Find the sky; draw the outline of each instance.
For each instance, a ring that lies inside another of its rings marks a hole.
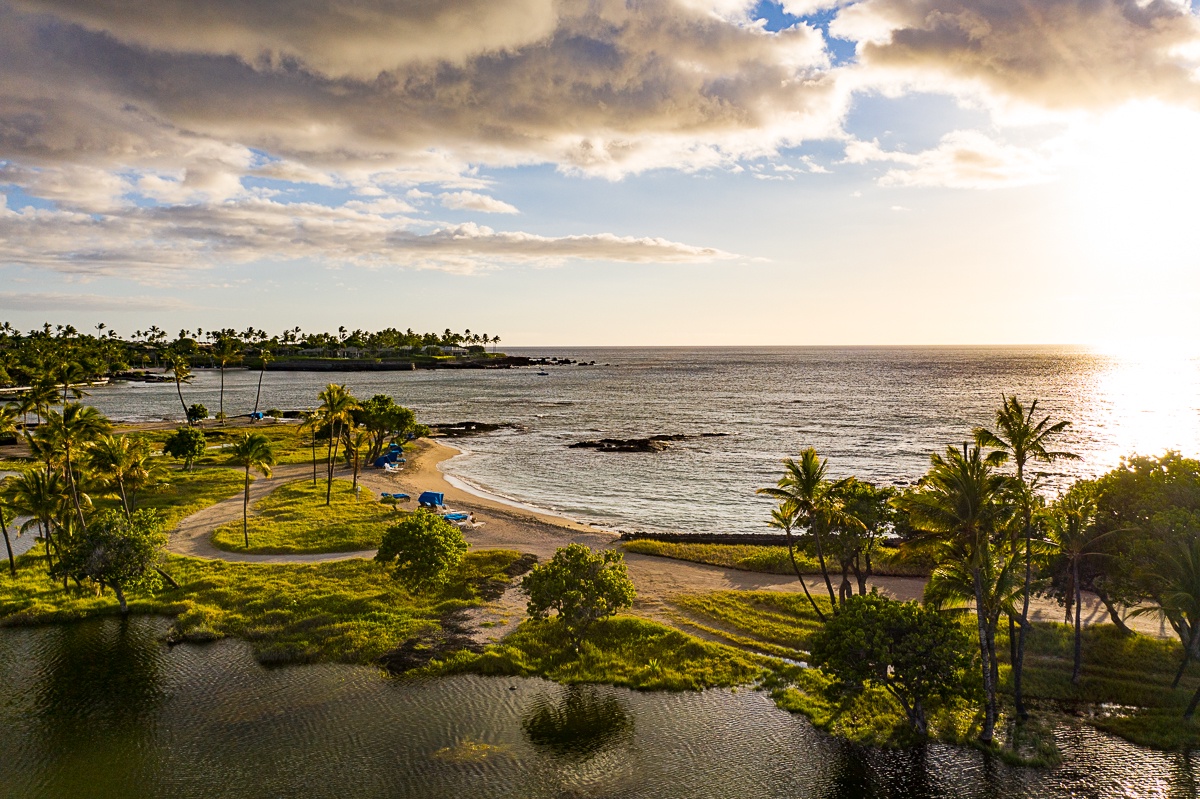
[[[504,345],[1080,344],[1110,349],[1200,347],[1200,205],[1200,16],[1186,0],[358,0],[0,0],[0,318],[26,330],[46,321],[117,329],[246,328],[471,330],[500,336]]]

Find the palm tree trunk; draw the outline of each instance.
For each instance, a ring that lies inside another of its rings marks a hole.
[[[15,563],[15,559],[12,548],[7,527],[7,522],[4,516],[4,512],[2,507],[0,507],[0,530],[2,530],[8,558],[10,565],[10,570],[13,577],[15,577],[17,572]]]
[[[785,532],[788,544],[789,557],[794,571],[799,581],[805,595],[813,608],[815,614],[822,623],[826,622],[826,617],[822,612],[809,591],[796,562],[794,548],[794,541],[791,529],[788,527],[784,527]]]
[[[1185,647],[1183,658],[1172,683],[1171,687],[1173,690],[1177,688],[1188,665],[1191,658],[1191,654],[1189,649]]]
[[[314,426],[311,437],[312,458],[313,474],[313,486],[317,487],[317,470],[316,447],[315,449],[316,441],[316,431]]]
[[[1200,686],[1194,693],[1190,702],[1184,714],[1184,719],[1191,719],[1196,711],[1198,704],[1200,704]]]
[[[978,634],[981,656],[982,675],[985,693],[985,714],[983,726],[980,735],[980,740],[985,743],[990,743],[992,739],[996,717],[996,707],[995,700],[996,688],[992,678],[991,658],[988,639],[986,617],[986,611],[983,604],[981,577],[977,569],[973,572]]]
[[[253,413],[258,413],[263,377],[265,373],[266,360],[264,357],[261,362],[260,375],[258,381],[255,404]]]
[[[340,429],[333,443],[332,454],[329,464],[327,487],[326,504],[328,507],[331,503],[331,498],[332,482],[334,474],[338,447],[340,443]],[[331,430],[331,436],[334,434]]]
[[[122,477],[118,476],[117,479],[118,490],[127,519],[131,519],[131,510],[124,486]]]
[[[1105,592],[1100,588],[1092,587],[1097,596],[1104,605],[1110,616],[1110,619],[1123,635],[1132,635],[1133,631],[1126,624],[1118,612],[1114,604]]]
[[[71,490],[72,498],[80,523],[82,529],[86,524],[79,499],[71,461],[70,446],[65,447],[65,461],[68,483]]]
[[[181,381],[176,377],[175,383],[176,381],[177,393],[183,410],[185,422],[190,426],[193,424],[187,413],[187,406],[182,396],[181,385]]]
[[[1078,558],[1073,563],[1074,600],[1075,609],[1074,630],[1074,661],[1072,679],[1073,684],[1078,685],[1081,677],[1081,588],[1079,582],[1079,569]]]
[[[327,462],[326,466],[327,476],[327,492],[326,505],[330,504],[331,485],[333,476],[334,440],[334,430],[335,424],[331,419],[329,430],[329,442],[327,446]]]
[[[1029,715],[1023,703],[1023,692],[1022,683],[1024,654],[1028,624],[1032,577],[1032,555],[1031,536],[1032,536],[1030,512],[1026,507],[1025,514],[1025,568],[1021,622],[1019,626],[1016,658],[1013,665],[1014,704],[1017,715],[1022,720],[1028,719]]]
[[[220,383],[219,406],[219,414],[221,418],[221,426],[225,426],[225,418],[223,402],[224,388],[224,383],[225,363],[222,359],[220,366]]]
[[[821,569],[824,581],[827,587],[831,602],[831,607],[836,611],[838,604],[829,575],[819,533],[816,526],[812,526],[812,530],[816,546],[819,564]]]
[[[248,464],[245,468],[244,496],[243,509],[243,521],[244,544],[247,550],[249,546],[248,537],[248,507],[250,480],[249,473],[250,469]]]

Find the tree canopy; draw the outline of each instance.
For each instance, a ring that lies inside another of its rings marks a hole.
[[[453,571],[461,564],[468,547],[461,530],[434,513],[419,509],[388,529],[375,556],[375,560],[390,567],[395,578],[414,591],[432,588],[445,583]]]
[[[571,544],[558,550],[549,562],[535,567],[522,581],[522,589],[528,596],[527,613],[535,619],[546,619],[552,610],[577,645],[593,622],[632,606],[635,594],[622,554],[613,550],[594,551],[582,544]]]

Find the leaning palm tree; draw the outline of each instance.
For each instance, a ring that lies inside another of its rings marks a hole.
[[[963,445],[961,450],[948,446],[945,456],[931,455],[931,468],[922,480],[919,489],[897,499],[897,506],[908,514],[915,527],[927,533],[924,543],[931,546],[944,570],[965,575],[974,601],[983,681],[986,697],[984,721],[979,739],[987,743],[992,740],[998,711],[996,698],[998,667],[995,654],[995,634],[1011,563],[1005,552],[1004,530],[1008,515],[1006,496],[1009,480],[982,456],[980,448]]]
[[[332,481],[343,427],[352,421],[352,411],[358,407],[358,402],[347,390],[345,385],[328,384],[325,390],[318,394],[321,404],[317,410],[323,424],[328,426],[330,439],[327,454],[327,481],[326,506],[331,504]]]
[[[249,433],[235,443],[230,450],[232,464],[241,467],[245,470],[243,513],[243,529],[245,546],[249,548],[248,533],[248,509],[251,468],[266,477],[270,477],[272,473],[271,467],[276,463],[270,439],[260,433]]]
[[[837,490],[843,482],[826,480],[827,460],[821,460],[816,450],[810,447],[802,451],[798,461],[790,458],[783,460],[784,474],[777,482],[776,486],[757,489],[756,493],[772,497],[788,508],[796,526],[806,528],[813,543],[832,606],[836,611],[838,604],[827,567],[823,537],[835,524],[846,521],[837,497]]]
[[[260,351],[259,355],[260,359],[260,372],[257,385],[256,398],[253,413],[257,413],[259,406],[261,395],[261,390],[264,376],[267,365],[273,357],[269,349],[263,347]]]
[[[301,411],[302,422],[297,429],[298,434],[306,430],[310,433],[310,443],[312,459],[312,483],[315,488],[317,484],[317,463],[316,446],[317,432],[320,422],[320,416],[318,412],[314,410]]]
[[[30,517],[20,528],[19,535],[35,528],[45,542],[48,573],[53,574],[53,557],[58,551],[54,533],[57,521],[70,513],[66,486],[58,473],[49,473],[38,470],[28,470],[14,478],[9,479],[6,493],[10,507],[18,513]]]
[[[189,427],[193,423],[187,412],[187,406],[182,395],[181,384],[190,383],[192,379],[191,369],[187,359],[181,355],[177,355],[171,358],[170,365],[165,372],[171,375],[176,385],[178,395],[184,414],[184,418]]]
[[[1002,396],[1002,404],[995,417],[996,427],[995,432],[979,426],[973,431],[976,445],[990,449],[988,460],[996,466],[1011,461],[1016,473],[1015,489],[1018,493],[1023,517],[1022,531],[1024,540],[1024,586],[1015,653],[1012,661],[1014,702],[1019,718],[1026,719],[1028,715],[1023,703],[1022,683],[1023,665],[1032,582],[1032,520],[1034,486],[1026,477],[1025,470],[1031,461],[1050,462],[1063,459],[1079,459],[1074,453],[1052,450],[1053,443],[1070,425],[1069,421],[1052,422],[1049,415],[1036,420],[1038,401],[1034,399],[1026,410],[1017,396]],[[1010,641],[1013,633],[1014,619],[1010,614]]]
[[[826,617],[807,587],[795,557],[795,545],[793,531],[797,522],[797,513],[793,502],[785,501],[778,507],[772,510],[772,517],[768,524],[773,527],[783,530],[787,539],[789,558],[798,580],[817,617],[822,623],[826,622]]]
[[[8,508],[5,493],[5,484],[9,478],[0,479],[0,531],[2,531],[8,559],[10,566],[11,575],[15,577],[17,573],[16,562],[9,534],[8,525]]]

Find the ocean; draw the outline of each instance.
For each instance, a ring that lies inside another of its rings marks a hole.
[[[754,492],[773,483],[781,472],[780,461],[811,445],[829,460],[830,473],[903,486],[926,472],[930,453],[967,441],[974,425],[990,425],[1003,393],[1039,401],[1039,411],[1073,423],[1060,444],[1082,458],[1045,466],[1044,490],[1053,493],[1077,478],[1095,476],[1118,465],[1123,454],[1158,454],[1169,448],[1200,455],[1200,359],[1151,353],[1121,357],[1062,347],[749,348],[508,348],[510,354],[565,358],[593,363],[512,369],[329,373],[267,372],[260,408],[303,409],[317,405],[316,394],[330,380],[345,384],[361,400],[381,392],[414,409],[423,423],[474,421],[509,424],[496,433],[449,441],[465,453],[444,465],[448,475],[481,492],[617,530],[722,533],[764,532],[772,503]],[[178,419],[181,411],[173,384],[123,384],[94,389],[86,401],[116,420]],[[595,438],[638,438],[662,434],[689,436],[659,453],[615,453],[569,448],[572,443]],[[258,372],[227,370],[225,406],[229,415],[247,413],[253,406]],[[219,377],[215,370],[198,370],[194,384],[184,387],[185,399],[217,410]]]

